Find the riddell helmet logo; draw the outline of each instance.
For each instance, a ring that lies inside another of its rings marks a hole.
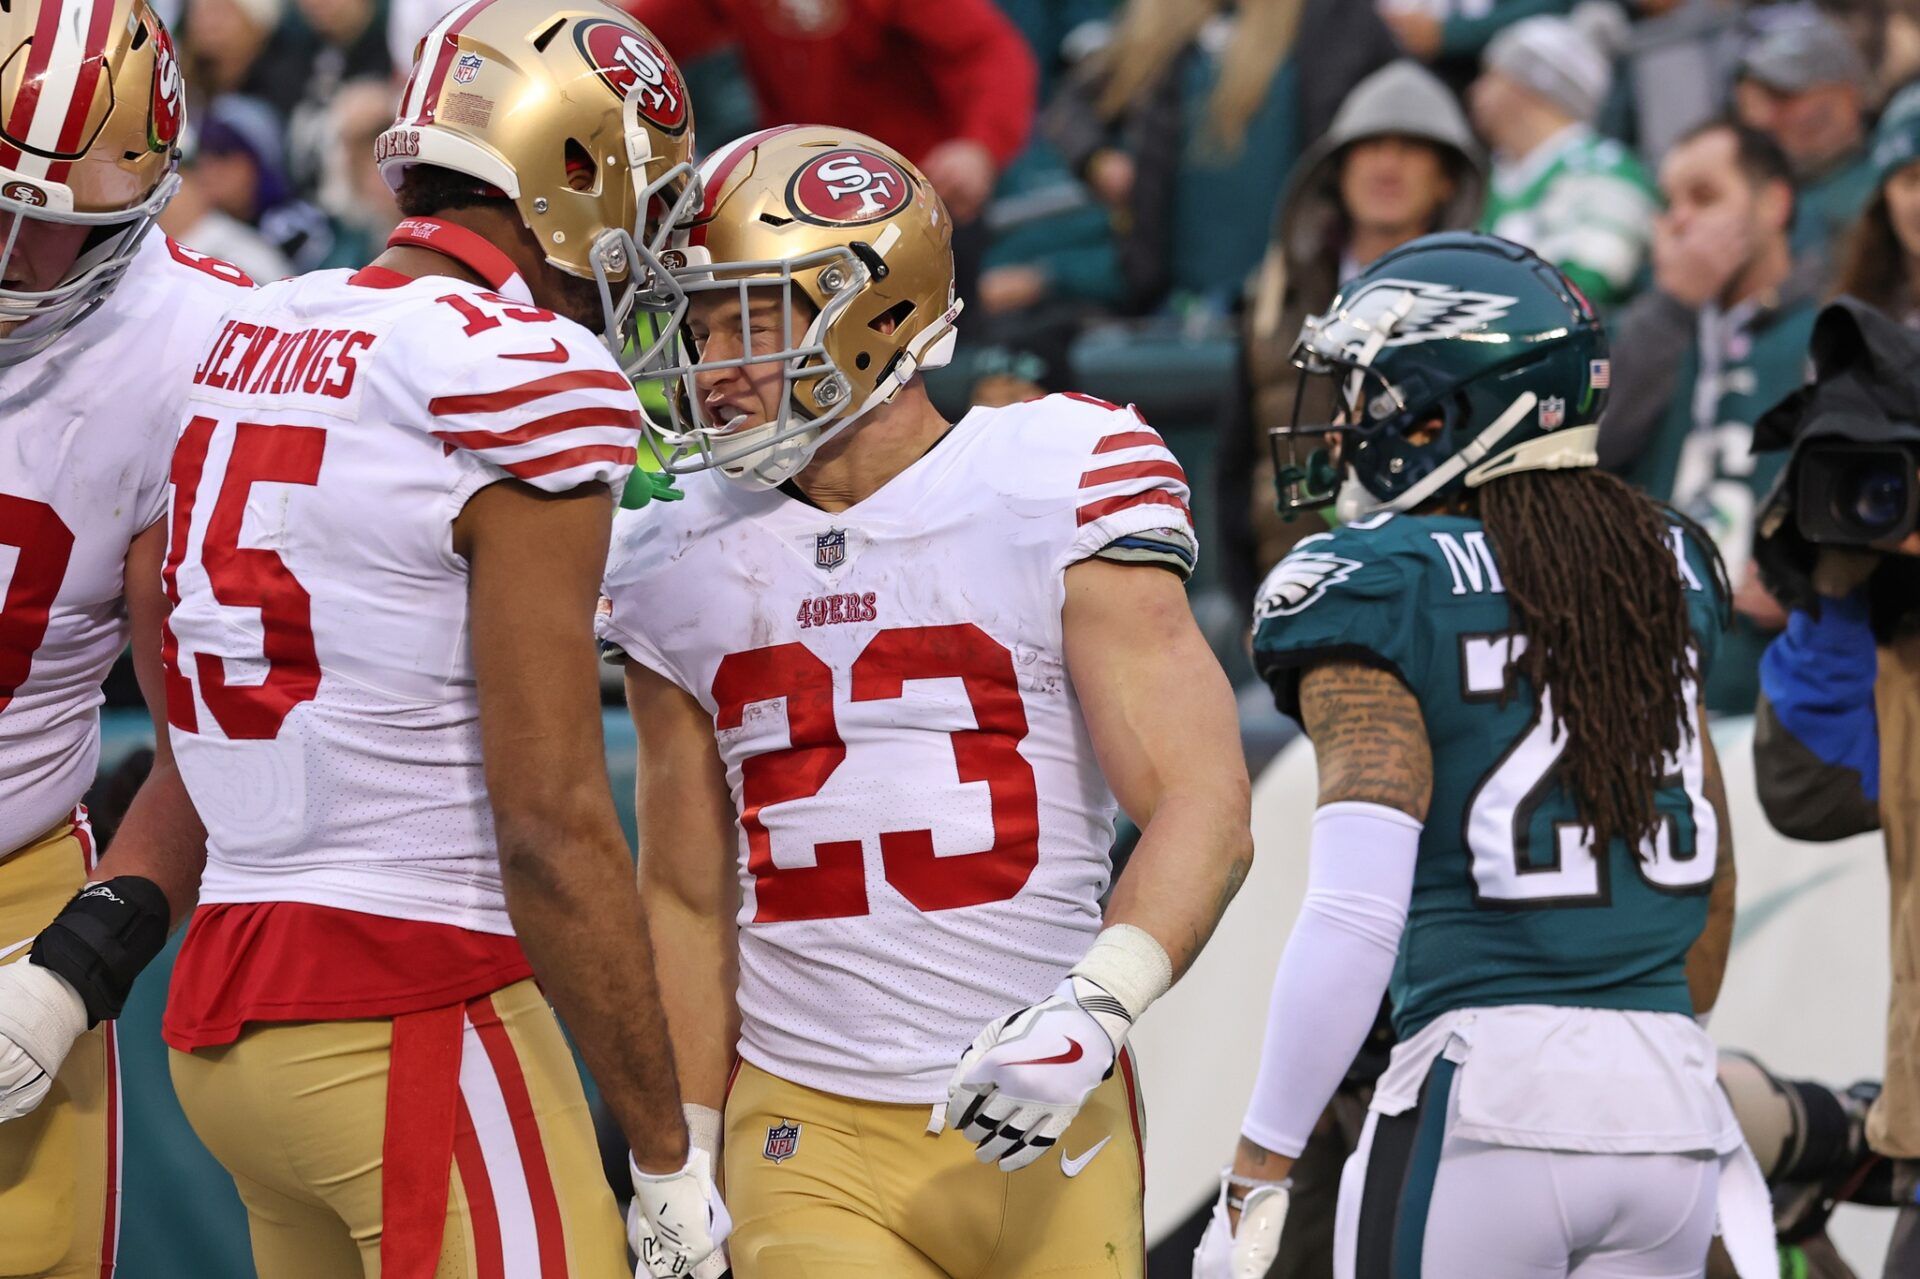
[[[152,150],[168,151],[178,143],[184,120],[184,84],[173,42],[166,28],[156,22],[153,26],[153,42],[155,50],[155,66],[149,128],[149,142]]]
[[[39,187],[23,181],[11,181],[0,187],[0,198],[19,204],[40,208],[46,207],[49,201],[47,193]]]
[[[875,153],[857,150],[835,150],[807,163],[792,177],[787,194],[790,207],[804,220],[823,225],[858,225],[886,219],[907,205],[911,196],[911,182],[899,165]]]
[[[657,44],[627,24],[606,19],[592,19],[576,24],[573,35],[583,58],[621,101],[636,93],[641,116],[664,132],[676,136],[688,126],[687,94],[674,62]]]

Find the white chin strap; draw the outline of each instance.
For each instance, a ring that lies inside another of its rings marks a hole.
[[[921,371],[950,364],[958,335],[953,323],[963,305],[957,299],[939,324],[931,326],[900,357],[894,367],[867,398],[844,415],[827,419],[820,425],[780,439],[774,438],[787,428],[782,418],[727,437],[737,446],[761,437],[771,441],[764,450],[754,451],[718,468],[727,479],[755,489],[777,488],[804,470],[821,446],[879,406],[890,401]]]
[[[1466,487],[1477,487],[1499,476],[1525,471],[1589,467],[1597,465],[1598,424],[1565,429],[1495,452],[1496,446],[1538,406],[1538,396],[1530,390],[1519,395],[1500,415],[1460,451],[1397,497],[1372,504],[1371,511],[1389,510],[1404,513],[1422,505],[1463,473]]]

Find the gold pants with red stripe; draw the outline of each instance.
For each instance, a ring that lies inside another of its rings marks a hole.
[[[200,1139],[232,1175],[247,1211],[257,1272],[278,1279],[627,1279],[625,1233],[601,1166],[579,1077],[556,1020],[534,983],[528,979],[468,1003],[390,1019],[250,1025],[233,1044],[169,1054],[175,1091]]]
[[[1139,1279],[1145,1272],[1142,1145],[1131,1061],[1123,1056],[1120,1070],[1098,1087],[1060,1142],[1036,1162],[1012,1174],[978,1161],[972,1145],[954,1131],[928,1134],[929,1107],[852,1100],[801,1087],[743,1062],[728,1095],[725,1128],[726,1197],[735,1223],[729,1247],[735,1279],[1080,1279]]]
[[[114,1031],[108,1023],[86,1033],[74,1044],[45,1100],[31,1114],[0,1126],[0,1276],[33,1276],[51,1279],[108,1279],[114,1272],[119,1210],[120,1104]],[[25,962],[32,939],[85,883],[95,857],[91,834],[82,809],[55,830],[0,861],[0,964]]]

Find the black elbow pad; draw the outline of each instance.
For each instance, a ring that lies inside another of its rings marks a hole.
[[[90,1026],[118,1017],[136,977],[166,944],[171,911],[160,887],[144,877],[122,876],[83,888],[35,940],[29,959],[65,979],[79,993],[87,1009]]]

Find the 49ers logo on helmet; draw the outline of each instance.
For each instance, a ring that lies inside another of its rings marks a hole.
[[[574,38],[582,56],[621,101],[636,92],[641,116],[666,133],[678,136],[688,125],[687,95],[675,63],[656,43],[628,25],[607,19],[591,19],[575,25]]]
[[[789,206],[803,219],[821,225],[857,225],[883,220],[907,205],[913,192],[910,180],[900,165],[877,154],[862,150],[832,150],[807,163],[791,178],[787,194]]]
[[[161,151],[169,150],[178,143],[184,119],[184,84],[171,36],[164,26],[155,21],[152,34],[155,51],[155,66],[149,129],[150,149]]]

